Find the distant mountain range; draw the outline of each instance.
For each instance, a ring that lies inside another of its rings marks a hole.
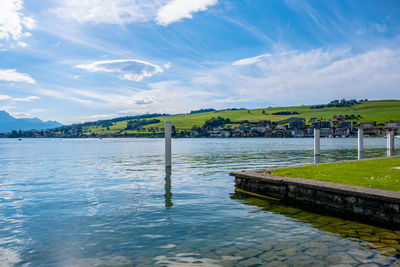
[[[10,132],[13,130],[17,130],[48,129],[63,126],[62,124],[57,122],[58,121],[49,121],[45,122],[37,118],[22,118],[18,119],[13,117],[8,113],[4,111],[0,111],[0,133],[3,132]]]

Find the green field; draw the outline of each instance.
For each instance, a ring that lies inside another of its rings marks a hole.
[[[276,169],[268,172],[274,175],[315,180],[340,184],[360,186],[371,188],[396,191],[400,191],[400,170],[393,170],[392,167],[400,167],[400,158],[384,158],[380,159],[376,159],[344,162],[306,166],[304,167],[299,167]]]
[[[400,100],[384,100],[380,101],[367,101],[351,107],[335,107],[319,109],[312,109],[308,106],[275,107],[243,110],[231,110],[180,115],[164,116],[156,117],[162,122],[144,126],[145,130],[151,127],[158,127],[158,131],[162,132],[164,125],[163,121],[170,120],[177,130],[188,130],[195,126],[201,127],[205,121],[211,118],[221,116],[219,117],[228,118],[232,121],[237,122],[246,120],[255,122],[262,120],[280,121],[292,117],[301,117],[308,120],[311,118],[321,118],[324,120],[331,120],[334,115],[349,115],[353,114],[362,116],[358,122],[372,122],[383,123],[387,121],[400,121]],[[105,127],[91,127],[84,133],[112,133],[119,132],[126,128],[126,121],[116,123],[107,130]],[[273,115],[271,114],[280,111],[295,111],[301,114],[291,115]],[[136,131],[127,131],[127,133],[139,133]]]

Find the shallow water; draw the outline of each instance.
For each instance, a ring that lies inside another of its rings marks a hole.
[[[314,213],[288,206],[235,193],[233,178],[228,175],[229,171],[309,163],[314,163],[312,139],[177,139],[172,141],[173,159],[172,174],[167,173],[163,165],[163,139],[39,139],[0,139],[0,265],[57,266],[129,265],[142,266],[157,265],[166,266],[255,266],[259,265],[278,266],[321,266],[342,263],[354,266],[366,263],[372,263],[379,266],[400,264],[400,232]],[[321,139],[321,162],[357,158],[357,139]],[[386,139],[364,139],[365,147],[364,157],[386,156]]]

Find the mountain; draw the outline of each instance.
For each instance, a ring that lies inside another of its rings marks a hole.
[[[10,132],[13,130],[22,130],[43,129],[47,129],[59,127],[63,125],[55,121],[49,121],[45,122],[37,118],[22,118],[18,119],[13,117],[8,113],[4,111],[0,111],[0,133],[3,132]]]

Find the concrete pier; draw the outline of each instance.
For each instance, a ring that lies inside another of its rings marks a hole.
[[[318,129],[314,128],[314,155],[316,156],[320,156],[320,129]]]
[[[165,121],[165,166],[167,167],[171,167],[171,122],[169,121]]]
[[[323,212],[329,211],[348,218],[385,226],[394,227],[400,230],[400,192],[375,189],[363,187],[338,184],[298,178],[292,178],[272,175],[267,172],[268,170],[235,171],[229,174],[235,177],[235,185],[239,192],[246,193],[271,199],[279,200]]]

